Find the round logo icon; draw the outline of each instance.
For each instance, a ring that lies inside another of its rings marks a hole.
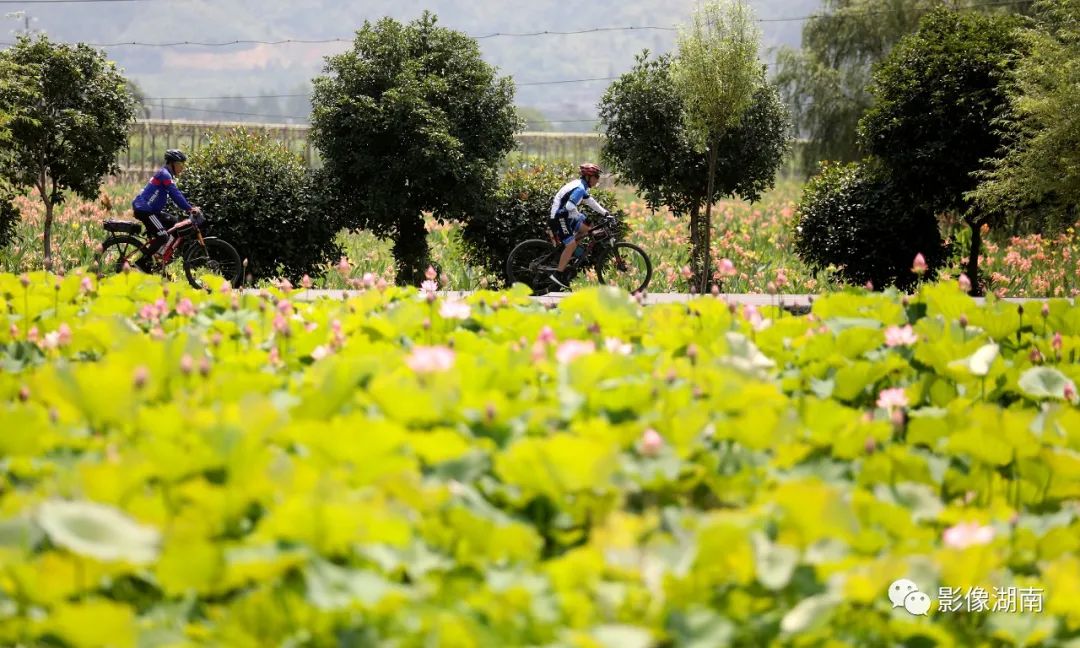
[[[888,596],[894,607],[904,607],[906,598],[910,593],[918,591],[918,586],[912,581],[908,579],[901,579],[892,583],[889,587],[888,592]]]

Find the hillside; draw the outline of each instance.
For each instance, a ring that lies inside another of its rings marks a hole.
[[[57,39],[97,43],[311,39],[349,38],[363,22],[389,15],[402,20],[413,20],[426,8],[436,13],[444,25],[477,36],[499,32],[567,31],[617,26],[669,26],[687,19],[695,4],[694,0],[599,0],[571,10],[566,3],[549,0],[513,2],[446,0],[381,0],[359,3],[342,0],[186,0],[167,3],[152,1],[84,5],[37,5],[30,10],[34,27]],[[182,99],[192,97],[305,93],[308,80],[320,72],[324,56],[347,48],[346,42],[310,44],[151,47],[127,45],[103,48],[135,80],[154,101],[153,115],[201,119],[279,121],[290,115],[305,119],[307,100],[303,97],[256,100]],[[614,76],[628,69],[639,50],[670,51],[675,41],[674,31],[641,30],[552,36],[492,37],[479,40],[485,58],[519,83]],[[556,85],[518,85],[518,105],[539,108],[549,120],[581,120],[595,117],[595,105],[607,84],[606,80]],[[819,5],[819,0],[753,0],[754,11],[762,19],[807,15]],[[801,21],[762,22],[763,56],[769,58],[768,50],[781,44],[799,45]],[[176,106],[258,113],[265,116],[175,110]],[[590,129],[590,122],[569,121],[551,124],[557,130]],[[22,28],[22,21],[11,21],[8,29]]]

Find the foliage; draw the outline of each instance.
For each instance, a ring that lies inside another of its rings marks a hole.
[[[1015,19],[953,11],[940,6],[925,16],[917,32],[904,38],[875,71],[871,91],[876,101],[860,122],[860,134],[869,152],[883,160],[910,191],[937,209],[965,211],[963,193],[975,187],[974,173],[982,167],[984,160],[997,154],[1003,141],[992,125],[1007,116],[1008,105],[1003,81],[1019,52]]]
[[[931,271],[941,266],[945,260],[945,253],[934,212],[912,197],[903,185],[878,164],[868,160],[861,163],[823,165],[823,170],[808,183],[798,209],[796,249],[801,258],[813,267],[839,266],[841,276],[857,285],[870,282],[879,289],[892,285],[909,289],[918,278],[911,270],[917,253],[923,255]]]
[[[223,135],[211,135],[206,145],[191,155],[190,162],[180,181],[187,197],[206,211],[214,234],[230,242],[248,262],[247,271],[257,279],[280,276],[296,282],[305,274],[315,274],[323,264],[337,260],[341,251],[333,241],[342,224],[337,212],[321,210],[318,195],[322,188],[306,169],[302,159],[265,134],[237,129]]]
[[[1080,212],[1080,120],[1076,108],[1080,100],[1080,3],[1075,0],[1047,0],[1036,3],[1038,20],[1033,27],[1022,32],[1020,37],[1028,53],[1017,62],[1010,88],[1010,107],[1016,121],[1002,126],[1008,145],[1005,154],[995,162],[971,196],[984,211],[1005,215],[1011,232],[1052,232],[1074,223]]]
[[[509,78],[496,78],[495,70],[482,60],[477,42],[463,33],[436,26],[436,18],[428,12],[407,26],[387,17],[374,24],[366,22],[356,34],[351,51],[329,58],[323,75],[314,80],[312,139],[344,193],[342,200],[350,205],[348,224],[393,239],[399,282],[412,283],[420,281],[429,261],[423,212],[430,211],[438,221],[468,219],[496,186],[499,159],[515,146],[514,132],[520,125],[513,102],[513,85]]]
[[[705,197],[714,194],[720,138],[731,129],[737,127],[754,100],[755,93],[764,81],[764,68],[758,60],[760,33],[750,7],[742,0],[710,0],[695,10],[690,28],[679,34],[678,51],[671,73],[676,92],[684,103],[687,123],[697,151],[708,151]],[[705,291],[710,279],[710,247],[712,202],[706,200],[704,218],[699,222],[691,222],[692,257],[698,290]]]
[[[898,645],[918,641],[959,647],[1001,643],[1065,645],[1080,629],[1078,540],[1080,308],[1057,299],[1044,315],[1018,314],[1014,303],[977,303],[952,285],[925,285],[906,303],[896,294],[839,293],[814,301],[813,318],[781,317],[776,309],[735,311],[718,298],[640,308],[624,293],[580,291],[549,312],[518,292],[481,292],[454,306],[407,288],[372,289],[344,300],[302,301],[303,292],[204,293],[135,274],[107,278],[0,275],[3,308],[16,328],[0,327],[0,407],[4,421],[0,534],[5,645],[385,645],[788,645]],[[984,588],[990,607],[1004,601],[1003,587],[1031,588],[1042,600],[1042,612],[944,612],[937,588]],[[893,608],[886,589],[906,577],[937,601],[924,619]]]
[[[115,154],[127,144],[128,126],[134,117],[134,100],[127,90],[125,79],[103,53],[83,44],[71,45],[51,42],[45,35],[33,39],[21,36],[13,47],[0,51],[0,70],[8,77],[0,85],[0,112],[10,115],[10,158],[0,170],[0,174],[18,187],[36,187],[47,210],[43,234],[45,266],[49,267],[52,261],[51,236],[53,206],[63,201],[64,191],[70,190],[86,198],[96,197],[104,175],[117,171]]]
[[[514,168],[505,173],[486,207],[461,227],[460,234],[465,247],[465,260],[483,268],[501,282],[505,282],[506,263],[510,253],[517,244],[527,239],[538,238],[548,241],[550,232],[548,224],[552,201],[561,186],[579,175],[577,165],[569,162],[537,163]],[[618,211],[619,205],[613,192],[594,187],[589,193],[603,206],[611,212]],[[591,212],[586,206],[582,212],[591,217]]]
[[[926,15],[916,33],[905,37],[875,71],[872,91],[876,102],[860,123],[860,135],[869,151],[884,161],[905,192],[937,211],[951,210],[962,214],[973,231],[967,271],[976,295],[982,292],[977,259],[981,251],[980,228],[994,216],[974,209],[964,196],[977,185],[976,173],[986,168],[986,160],[999,154],[1004,140],[994,124],[1011,118],[1006,92],[1006,78],[1022,48],[1016,34],[1017,19],[1006,16],[987,16],[939,7]]]
[[[603,157],[622,180],[636,187],[653,210],[666,205],[679,215],[697,212],[706,199],[708,157],[694,148],[684,105],[671,76],[672,58],[668,53],[648,61],[648,52],[642,52],[632,70],[613,82],[605,94],[600,106],[600,116],[604,131]],[[712,202],[734,195],[751,202],[759,201],[764,192],[771,188],[789,145],[787,114],[774,85],[762,84],[754,93],[752,103],[736,126],[726,129],[719,137],[716,177]]]
[[[0,177],[0,249],[9,244],[14,234],[16,226],[20,216],[19,211],[15,205],[14,200],[16,193],[12,187],[4,180]]]
[[[860,118],[874,101],[867,88],[871,80],[872,65],[883,58],[901,37],[915,30],[922,15],[932,6],[938,4],[935,0],[897,0],[884,6],[875,0],[826,0],[822,9],[803,24],[802,49],[781,48],[777,56],[778,71],[776,79],[792,109],[797,132],[807,137],[808,143],[803,149],[802,167],[808,176],[817,168],[819,161],[854,162],[866,154],[858,141],[857,126]]]

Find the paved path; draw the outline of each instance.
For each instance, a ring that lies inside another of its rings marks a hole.
[[[741,305],[752,305],[760,307],[779,305],[789,311],[802,313],[809,312],[812,301],[821,296],[813,294],[784,294],[780,295],[758,294],[721,294],[720,299]],[[294,299],[301,300],[331,299],[340,300],[347,294],[359,294],[355,291],[337,290],[312,290],[298,290],[294,295]],[[682,293],[647,293],[644,299],[645,304],[686,303],[700,296]],[[545,295],[532,298],[541,303],[556,304],[572,293],[550,293]],[[442,298],[461,298],[473,293],[469,291],[440,291],[436,293]],[[1003,301],[1022,303],[1030,301],[1043,302],[1048,300],[1041,298],[1007,298]],[[985,298],[974,298],[979,305],[985,303]]]

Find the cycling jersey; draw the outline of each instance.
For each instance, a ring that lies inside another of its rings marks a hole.
[[[568,245],[573,239],[575,234],[586,217],[579,210],[579,205],[583,202],[593,210],[602,215],[607,215],[607,211],[593,198],[588,194],[588,185],[584,179],[579,179],[567,183],[558,191],[553,200],[550,214],[549,225],[564,245]]]
[[[132,206],[135,211],[155,213],[160,213],[164,208],[169,198],[172,198],[173,202],[184,211],[190,211],[192,207],[177,187],[172,175],[165,166],[157,171],[137,197],[132,201]]]

